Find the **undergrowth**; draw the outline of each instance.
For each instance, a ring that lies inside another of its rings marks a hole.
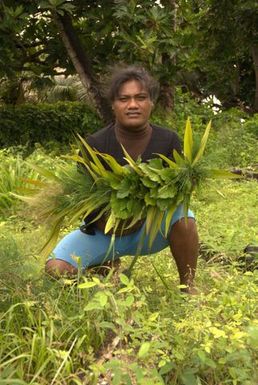
[[[155,255],[140,258],[135,267],[131,281],[122,272],[130,263],[130,257],[124,257],[118,273],[111,270],[107,278],[89,272],[74,279],[65,278],[58,281],[51,279],[44,274],[44,262],[37,253],[40,245],[44,243],[47,234],[30,220],[18,214],[16,201],[9,202],[8,207],[1,205],[0,226],[0,385],[97,385],[101,384],[124,385],[252,385],[258,384],[258,270],[244,268],[240,261],[248,244],[257,244],[257,181],[233,181],[213,182],[193,197],[192,206],[197,218],[201,247],[196,280],[199,294],[193,297],[180,294],[177,271],[168,249]],[[253,136],[243,156],[234,157],[240,161],[231,163],[227,152],[240,147],[233,139],[226,138],[226,149],[222,148],[223,139],[218,145],[218,131],[214,135],[215,148],[211,158],[230,167],[237,166],[255,165],[254,151]],[[37,164],[45,162],[52,166],[59,159],[53,156],[49,158],[40,152],[30,155]],[[16,166],[15,154],[0,153],[3,164]],[[26,172],[24,167],[17,177],[17,182],[5,189],[5,194],[19,185],[20,177]],[[25,162],[21,156],[18,162]]]

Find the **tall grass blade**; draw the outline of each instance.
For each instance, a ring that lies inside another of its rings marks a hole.
[[[216,179],[220,179],[218,178],[225,179],[243,179],[244,177],[243,175],[235,174],[229,171],[225,170],[213,169],[209,169],[207,172],[207,177],[213,178]]]
[[[71,353],[77,340],[77,336],[72,343],[70,348],[68,352],[66,354],[61,364],[57,370],[53,379],[50,385],[54,385],[56,380],[60,373],[63,367],[70,356]]]

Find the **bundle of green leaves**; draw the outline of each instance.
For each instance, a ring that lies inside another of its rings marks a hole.
[[[228,171],[207,169],[202,159],[203,154],[209,134],[211,123],[208,124],[200,144],[194,143],[191,125],[188,118],[186,125],[184,137],[184,150],[182,155],[174,150],[171,159],[161,154],[143,164],[140,159],[134,161],[123,147],[127,166],[122,166],[110,155],[98,152],[90,147],[80,135],[78,142],[80,149],[80,153],[69,157],[74,163],[65,163],[54,172],[36,167],[37,172],[44,176],[44,181],[32,180],[26,180],[34,187],[26,190],[27,196],[18,196],[29,204],[30,210],[42,222],[46,223],[51,229],[49,238],[43,249],[43,255],[49,255],[55,244],[65,219],[68,219],[69,225],[74,225],[80,219],[95,213],[94,221],[104,215],[106,219],[105,233],[111,232],[115,234],[118,228],[122,228],[121,233],[130,228],[138,221],[144,219],[146,224],[145,229],[145,234],[149,235],[149,247],[152,244],[160,228],[162,221],[165,217],[165,235],[167,234],[172,216],[176,208],[181,204],[186,215],[193,191],[208,178],[221,177],[237,177]]]

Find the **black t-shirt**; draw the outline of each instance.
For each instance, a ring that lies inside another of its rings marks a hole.
[[[181,145],[180,140],[177,134],[173,131],[151,124],[152,132],[150,140],[144,152],[142,153],[141,158],[142,162],[145,162],[150,159],[157,157],[158,152],[159,153],[171,158],[174,156],[172,154],[174,149],[179,153],[181,153]],[[124,158],[124,154],[121,146],[117,140],[115,133],[114,124],[110,124],[110,125],[87,137],[87,143],[93,148],[94,148],[100,152],[109,154],[115,158],[119,164],[123,165],[127,164]]]
[[[151,124],[152,130],[151,137],[144,151],[141,155],[141,161],[145,162],[150,159],[157,158],[159,153],[173,159],[173,152],[174,148],[178,153],[181,153],[181,144],[178,135],[173,131]],[[114,157],[121,166],[128,164],[124,158],[124,154],[121,146],[116,137],[114,125],[113,123],[95,133],[87,137],[86,141],[92,148],[102,153],[108,154]],[[88,224],[92,222],[99,212],[94,212],[84,219],[85,225],[81,226],[81,231],[91,235],[95,233],[94,224]],[[104,167],[108,166],[103,163]],[[137,146],[137,141],[134,145]]]

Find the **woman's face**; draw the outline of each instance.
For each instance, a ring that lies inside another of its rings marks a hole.
[[[148,92],[144,86],[140,82],[136,80],[131,80],[122,84],[119,91],[118,95],[112,104],[112,106],[116,120],[116,124],[122,128],[132,131],[136,131],[146,126],[150,117],[153,105]]]

